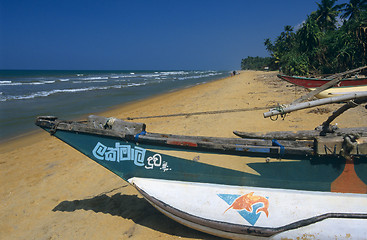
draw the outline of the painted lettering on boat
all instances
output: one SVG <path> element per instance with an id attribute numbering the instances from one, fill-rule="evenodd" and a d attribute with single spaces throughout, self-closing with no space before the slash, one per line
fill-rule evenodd
<path id="1" fill-rule="evenodd" d="M 269 213 L 268 209 L 269 207 L 269 202 L 268 198 L 261 196 L 257 195 L 253 195 L 255 192 L 251 192 L 244 195 L 228 194 L 218 194 L 218 196 L 226 202 L 230 206 L 225 210 L 223 214 L 227 212 L 228 210 L 233 209 L 237 211 L 240 215 L 252 225 L 255 225 L 262 212 L 268 217 Z"/>
<path id="2" fill-rule="evenodd" d="M 159 154 L 155 154 L 147 158 L 146 163 L 145 161 L 146 149 L 137 146 L 133 147 L 129 145 L 123 145 L 118 142 L 116 142 L 114 147 L 109 147 L 99 142 L 98 142 L 92 151 L 93 156 L 99 160 L 111 161 L 116 162 L 129 161 L 133 161 L 135 165 L 141 167 L 145 166 L 145 168 L 149 170 L 157 167 L 164 172 L 172 169 L 168 167 L 168 163 L 162 160 L 162 156 Z"/>
<path id="3" fill-rule="evenodd" d="M 168 163 L 164 161 L 162 161 L 162 156 L 159 154 L 155 154 L 152 156 L 147 158 L 147 164 L 145 166 L 146 169 L 153 169 L 154 167 L 158 167 L 164 172 L 171 170 L 172 169 L 168 167 Z"/>

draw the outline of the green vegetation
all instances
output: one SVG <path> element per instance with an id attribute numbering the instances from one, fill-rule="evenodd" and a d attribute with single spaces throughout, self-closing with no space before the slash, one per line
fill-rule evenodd
<path id="1" fill-rule="evenodd" d="M 244 70 L 264 70 L 265 66 L 266 67 L 274 66 L 276 68 L 275 64 L 273 63 L 273 59 L 270 57 L 264 57 L 266 58 L 260 57 L 250 57 L 250 56 L 245 59 L 242 59 L 241 64 L 241 69 Z"/>
<path id="2" fill-rule="evenodd" d="M 350 0 L 350 3 L 337 5 L 335 0 L 321 0 L 321 2 L 317 3 L 318 7 L 317 11 L 311 13 L 296 31 L 290 26 L 285 26 L 283 32 L 273 42 L 269 39 L 265 40 L 264 44 L 271 56 L 271 64 L 272 68 L 281 68 L 284 73 L 292 75 L 327 74 L 341 72 L 351 69 L 363 66 L 367 64 L 367 0 Z"/>

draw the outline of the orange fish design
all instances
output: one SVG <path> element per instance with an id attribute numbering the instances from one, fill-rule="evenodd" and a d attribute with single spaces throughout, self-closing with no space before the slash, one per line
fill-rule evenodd
<path id="1" fill-rule="evenodd" d="M 263 212 L 265 213 L 268 218 L 269 213 L 268 212 L 269 202 L 267 198 L 261 196 L 253 195 L 254 191 L 250 193 L 246 194 L 237 198 L 228 209 L 226 209 L 224 213 L 227 211 L 232 208 L 236 210 L 241 210 L 245 209 L 247 211 L 251 213 L 253 210 L 252 206 L 257 203 L 263 203 L 264 206 L 256 210 L 256 213 Z"/>

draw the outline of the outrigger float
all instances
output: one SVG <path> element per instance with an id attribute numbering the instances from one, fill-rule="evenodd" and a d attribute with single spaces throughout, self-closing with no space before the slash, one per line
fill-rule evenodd
<path id="1" fill-rule="evenodd" d="M 73 147 L 134 186 L 148 202 L 164 214 L 176 221 L 194 229 L 225 238 L 242 239 L 367 239 L 367 127 L 361 128 L 338 129 L 330 124 L 336 117 L 357 104 L 367 103 L 367 92 L 356 95 L 328 100 L 332 102 L 348 102 L 330 116 L 317 130 L 294 132 L 273 132 L 265 134 L 234 132 L 239 138 L 197 137 L 146 132 L 146 124 L 127 122 L 119 119 L 91 116 L 84 122 L 59 120 L 55 117 L 46 116 L 37 118 L 36 125 Z M 295 110 L 329 103 L 323 99 L 318 101 L 278 107 L 264 114 L 264 116 L 283 115 Z"/>

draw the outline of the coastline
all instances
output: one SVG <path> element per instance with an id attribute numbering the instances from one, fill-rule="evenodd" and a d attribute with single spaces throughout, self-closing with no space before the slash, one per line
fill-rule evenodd
<path id="1" fill-rule="evenodd" d="M 121 179 L 88 159 L 83 155 L 41 130 L 29 135 L 0 144 L 1 183 L 0 195 L 2 204 L 0 208 L 3 213 L 0 220 L 0 238 L 13 239 L 114 239 L 118 238 L 151 239 L 155 238 L 164 239 L 219 239 L 183 226 L 164 216 L 145 201 L 136 190 Z M 173 117 L 136 119 L 135 122 L 145 122 L 148 132 L 202 136 L 234 137 L 232 130 L 253 132 L 310 130 L 321 124 L 339 105 L 332 105 L 314 110 L 307 109 L 290 114 L 285 120 L 272 121 L 263 118 L 262 114 L 265 110 L 246 111 L 245 109 L 269 107 L 281 103 L 289 103 L 307 91 L 277 79 L 274 72 L 243 71 L 238 75 L 171 92 L 130 103 L 111 107 L 106 111 L 92 114 L 120 118 L 153 116 L 183 113 L 188 115 Z M 364 107 L 360 106 L 349 111 L 336 120 L 340 127 L 357 127 L 366 125 L 367 114 Z M 243 109 L 243 111 L 215 114 L 189 115 L 189 113 L 226 110 Z"/>
<path id="2" fill-rule="evenodd" d="M 106 71 L 50 71 L 46 70 L 38 71 L 15 70 L 0 76 L 0 84 L 3 89 L 0 94 L 0 143 L 21 134 L 37 129 L 33 122 L 36 117 L 40 115 L 52 115 L 57 116 L 63 119 L 77 119 L 90 113 L 104 111 L 112 106 L 135 101 L 159 94 L 178 89 L 219 79 L 229 75 L 229 72 L 223 71 Z"/>

